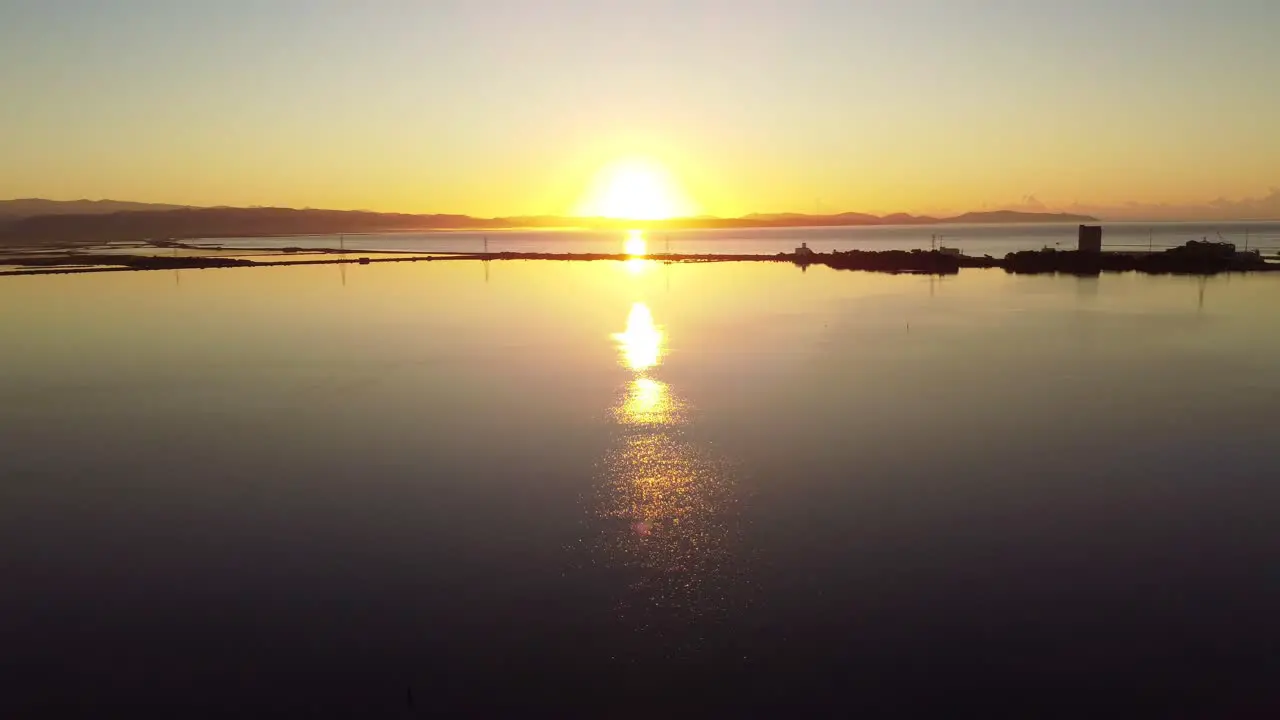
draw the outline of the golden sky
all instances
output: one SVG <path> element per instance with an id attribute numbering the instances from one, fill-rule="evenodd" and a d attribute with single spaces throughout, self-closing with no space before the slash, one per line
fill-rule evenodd
<path id="1" fill-rule="evenodd" d="M 624 180 L 682 213 L 963 211 L 1008 206 L 1032 195 L 1046 206 L 1184 203 L 1265 195 L 1280 179 L 1280 95 L 1274 89 L 1272 28 L 1280 26 L 1280 2 L 1154 4 L 1132 0 L 1010 4 L 984 0 L 878 2 L 675 0 L 623 2 L 476 0 L 380 5 L 338 0 L 204 3 L 80 2 L 20 3 L 0 7 L 0 197 L 103 198 L 205 205 L 272 205 L 501 216 L 584 213 L 607 170 L 627 161 L 657 169 L 661 192 L 648 180 Z"/>

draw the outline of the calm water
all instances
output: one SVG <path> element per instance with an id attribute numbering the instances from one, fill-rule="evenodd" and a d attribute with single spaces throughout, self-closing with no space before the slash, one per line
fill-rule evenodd
<path id="1" fill-rule="evenodd" d="M 595 717 L 693 713 L 779 716 L 827 708 L 879 716 L 982 708 L 984 714 L 1088 716 L 1100 707 L 1198 717 L 1275 707 L 1279 633 L 1280 461 L 1280 277 L 1240 276 L 1207 279 L 1110 275 L 1090 280 L 969 271 L 942 280 L 751 264 L 672 266 L 627 263 L 463 262 L 19 277 L 0 280 L 0 568 L 4 714 L 100 717 L 159 709 L 172 716 L 408 717 L 441 709 L 479 713 L 547 708 Z"/>
<path id="2" fill-rule="evenodd" d="M 792 251 L 803 241 L 818 252 L 844 250 L 929 249 L 937 237 L 938 244 L 958 247 L 967 254 L 1003 257 L 1007 252 L 1055 247 L 1075 249 L 1078 227 L 1074 224 L 965 225 L 697 230 L 645 233 L 648 252 L 747 254 L 769 255 Z M 489 252 L 540 252 L 623 253 L 628 234 L 614 231 L 528 230 L 522 231 L 402 233 L 338 236 L 334 235 L 275 238 L 229 238 L 197 242 L 230 248 L 259 249 L 291 246 L 361 250 L 482 253 L 487 239 Z M 1104 243 L 1112 249 L 1140 249 L 1170 247 L 1201 239 L 1222 240 L 1264 249 L 1268 255 L 1280 250 L 1280 222 L 1224 223 L 1211 224 L 1191 223 L 1107 223 L 1104 227 Z"/>

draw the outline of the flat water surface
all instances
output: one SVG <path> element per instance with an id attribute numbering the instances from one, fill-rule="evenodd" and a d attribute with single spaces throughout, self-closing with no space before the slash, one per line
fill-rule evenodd
<path id="1" fill-rule="evenodd" d="M 942 279 L 751 264 L 664 265 L 636 262 L 464 262 L 170 271 L 0 278 L 0 635 L 5 645 L 1 709 L 99 717 L 161 708 L 175 717 L 288 715 L 381 717 L 547 708 L 599 717 L 671 712 L 771 714 L 837 709 L 882 715 L 934 709 L 1079 714 L 1101 707 L 1223 715 L 1274 706 L 1280 595 L 1274 555 L 1280 544 L 1280 278 L 1272 276 L 1067 278 L 970 271 Z"/>

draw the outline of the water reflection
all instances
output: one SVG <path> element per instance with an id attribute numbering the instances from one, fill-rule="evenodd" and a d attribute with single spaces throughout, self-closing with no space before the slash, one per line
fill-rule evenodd
<path id="1" fill-rule="evenodd" d="M 618 407 L 615 416 L 619 424 L 637 426 L 669 425 L 680 422 L 683 403 L 672 395 L 670 388 L 666 383 L 647 377 L 637 377 L 628 387 L 625 399 Z"/>
<path id="2" fill-rule="evenodd" d="M 644 258 L 647 254 L 647 242 L 643 230 L 629 230 L 624 243 L 624 252 L 630 257 L 626 262 L 627 270 L 632 274 L 638 274 L 645 271 L 653 262 Z"/>
<path id="3" fill-rule="evenodd" d="M 641 372 L 657 366 L 661 361 L 663 350 L 663 333 L 655 323 L 650 309 L 643 302 L 637 302 L 630 308 L 625 331 L 612 335 L 619 344 L 622 364 L 632 370 Z"/>
<path id="4" fill-rule="evenodd" d="M 734 538 L 733 483 L 726 462 L 708 449 L 685 438 L 693 417 L 687 403 L 673 392 L 669 384 L 653 376 L 664 360 L 665 335 L 644 303 L 636 302 L 629 312 L 626 330 L 614 335 L 621 365 L 634 373 L 621 392 L 612 414 L 618 434 L 605 459 L 597 513 L 602 521 L 604 565 L 625 575 L 626 584 L 618 599 L 617 618 L 631 629 L 648 634 L 666 652 L 686 652 L 707 643 L 706 631 L 728 612 L 732 584 L 741 574 L 732 571 Z"/>
<path id="5" fill-rule="evenodd" d="M 624 246 L 625 253 L 633 257 L 644 257 L 647 253 L 647 243 L 642 230 L 629 230 Z"/>

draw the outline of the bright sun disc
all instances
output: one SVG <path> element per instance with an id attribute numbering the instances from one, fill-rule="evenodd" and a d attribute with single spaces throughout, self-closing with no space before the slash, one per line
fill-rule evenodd
<path id="1" fill-rule="evenodd" d="M 628 232 L 628 236 L 624 243 L 624 249 L 626 254 L 632 257 L 641 257 L 647 254 L 647 245 L 643 231 L 637 230 L 632 230 Z"/>
<path id="2" fill-rule="evenodd" d="M 672 178 L 661 166 L 651 162 L 633 160 L 613 164 L 600 172 L 579 211 L 580 216 L 636 220 L 661 220 L 691 214 L 688 203 L 681 197 Z"/>

